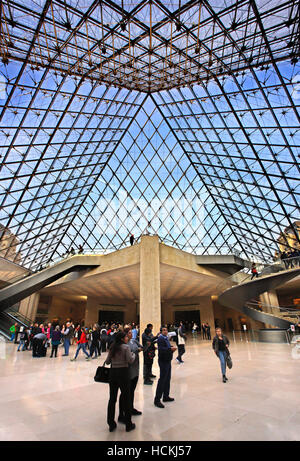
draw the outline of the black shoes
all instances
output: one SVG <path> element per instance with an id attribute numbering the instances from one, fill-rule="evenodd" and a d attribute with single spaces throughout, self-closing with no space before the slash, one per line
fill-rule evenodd
<path id="1" fill-rule="evenodd" d="M 175 400 L 176 399 L 169 397 L 165 397 L 167 398 L 163 398 L 163 402 L 171 402 Z"/>
<path id="2" fill-rule="evenodd" d="M 130 425 L 126 425 L 126 432 L 129 432 L 135 429 L 136 425 L 133 423 L 128 424 Z"/>
<path id="3" fill-rule="evenodd" d="M 113 423 L 109 425 L 109 432 L 113 432 L 117 427 L 117 426 L 116 422 L 113 422 Z"/>
<path id="4" fill-rule="evenodd" d="M 153 385 L 153 381 L 149 380 L 145 380 L 144 383 L 144 385 Z"/>
<path id="5" fill-rule="evenodd" d="M 159 401 L 156 401 L 155 399 L 154 404 L 155 406 L 159 408 L 165 408 L 163 404 Z"/>
<path id="6" fill-rule="evenodd" d="M 156 378 L 156 375 L 151 374 L 150 377 L 151 378 Z"/>
<path id="7" fill-rule="evenodd" d="M 226 383 L 228 379 L 227 379 L 225 375 L 223 375 L 223 383 Z"/>
<path id="8" fill-rule="evenodd" d="M 141 415 L 142 413 L 142 412 L 135 409 L 133 409 L 131 413 L 133 415 Z"/>

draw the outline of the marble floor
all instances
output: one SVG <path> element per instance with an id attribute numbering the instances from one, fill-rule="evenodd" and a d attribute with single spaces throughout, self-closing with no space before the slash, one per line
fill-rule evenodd
<path id="1" fill-rule="evenodd" d="M 184 364 L 179 365 L 174 359 L 172 369 L 171 396 L 175 397 L 175 402 L 167 403 L 164 410 L 154 407 L 153 400 L 156 386 L 144 386 L 141 378 L 136 389 L 135 407 L 143 412 L 142 416 L 133 417 L 137 429 L 126 434 L 124 425 L 119 424 L 115 432 L 109 433 L 106 421 L 106 412 L 108 397 L 108 385 L 95 383 L 93 379 L 97 365 L 103 362 L 105 354 L 99 359 L 87 362 L 81 354 L 74 363 L 67 357 L 33 359 L 30 352 L 17 352 L 15 344 L 1 344 L 0 365 L 0 440 L 53 441 L 91 440 L 96 441 L 142 440 L 151 441 L 235 441 L 239 440 L 252 441 L 300 440 L 300 354 L 296 354 L 288 344 L 232 343 L 231 350 L 233 368 L 228 373 L 229 381 L 225 385 L 221 379 L 219 362 L 211 348 L 211 342 L 190 338 L 187 344 Z M 154 373 L 159 374 L 157 360 L 155 360 Z M 64 353 L 60 347 L 59 354 Z"/>

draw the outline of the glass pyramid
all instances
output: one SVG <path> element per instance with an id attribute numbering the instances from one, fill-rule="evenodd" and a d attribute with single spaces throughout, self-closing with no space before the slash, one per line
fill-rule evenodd
<path id="1" fill-rule="evenodd" d="M 86 251 L 112 251 L 128 245 L 129 235 L 158 234 L 162 242 L 196 254 L 235 254 L 261 261 L 271 261 L 286 228 L 292 229 L 299 244 L 300 238 L 294 222 L 299 219 L 299 183 L 300 127 L 299 2 L 275 0 L 272 4 L 260 1 L 176 1 L 167 3 L 158 1 L 78 1 L 61 2 L 57 0 L 12 2 L 5 0 L 1 2 L 0 123 L 1 162 L 0 185 L 0 235 L 10 232 L 14 238 L 6 238 L 0 254 L 33 269 L 60 257 L 73 246 L 82 245 Z"/>

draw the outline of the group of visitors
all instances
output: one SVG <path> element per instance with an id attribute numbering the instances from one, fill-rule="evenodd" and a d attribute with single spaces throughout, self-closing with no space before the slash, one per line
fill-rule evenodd
<path id="1" fill-rule="evenodd" d="M 73 361 L 77 359 L 80 349 L 85 354 L 87 360 L 101 356 L 102 352 L 108 351 L 104 364 L 111 365 L 109 382 L 110 392 L 107 413 L 107 423 L 111 432 L 116 429 L 115 413 L 118 391 L 120 389 L 118 422 L 125 425 L 127 433 L 134 429 L 135 425 L 132 421 L 132 416 L 137 416 L 143 413 L 134 407 L 134 395 L 139 377 L 139 353 L 143 353 L 144 361 L 143 374 L 145 385 L 152 385 L 156 377 L 152 372 L 153 362 L 157 351 L 160 374 L 155 391 L 154 404 L 157 408 L 165 408 L 164 404 L 176 400 L 170 396 L 171 372 L 171 365 L 173 358 L 173 353 L 178 349 L 178 354 L 175 360 L 180 364 L 184 363 L 182 357 L 185 352 L 186 337 L 186 329 L 183 321 L 176 326 L 175 331 L 169 331 L 167 326 L 163 325 L 158 333 L 153 335 L 153 324 L 148 324 L 141 337 L 141 344 L 139 340 L 139 327 L 133 323 L 126 325 L 115 323 L 96 324 L 90 328 L 79 325 L 75 326 L 70 320 L 62 325 L 47 323 L 47 325 L 34 323 L 28 330 L 24 327 L 19 329 L 20 339 L 18 350 L 32 350 L 33 357 L 46 357 L 47 345 L 51 347 L 51 358 L 57 357 L 58 346 L 63 343 L 64 349 L 64 356 L 68 356 L 70 345 L 75 342 L 77 346 Z M 214 350 L 220 361 L 223 383 L 227 383 L 226 370 L 226 362 L 228 354 L 229 339 L 222 332 L 218 327 L 212 345 Z M 205 335 L 209 339 L 211 334 L 207 332 L 207 322 L 201 326 L 206 329 Z"/>
<path id="2" fill-rule="evenodd" d="M 280 257 L 284 264 L 286 269 L 297 267 L 300 267 L 300 249 L 293 248 L 289 248 L 291 249 L 281 252 Z"/>
<path id="3" fill-rule="evenodd" d="M 199 332 L 200 335 L 200 337 L 202 332 L 202 339 L 209 340 L 211 340 L 211 327 L 208 322 L 205 322 L 200 325 L 202 326 L 198 326 L 194 321 L 192 327 L 192 332 L 193 336 L 197 336 Z"/>

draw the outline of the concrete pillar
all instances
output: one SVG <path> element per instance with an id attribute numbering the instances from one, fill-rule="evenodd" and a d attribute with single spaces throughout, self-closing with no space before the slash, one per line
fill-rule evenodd
<path id="1" fill-rule="evenodd" d="M 201 324 L 206 322 L 210 325 L 211 329 L 211 333 L 212 337 L 214 335 L 215 327 L 215 319 L 213 307 L 213 300 L 209 297 L 205 297 L 202 304 L 202 301 L 200 307 L 200 312 Z"/>
<path id="2" fill-rule="evenodd" d="M 278 313 L 278 309 L 275 307 L 279 307 L 279 303 L 276 291 L 275 290 L 271 290 L 260 295 L 260 300 L 262 304 L 262 310 L 265 312 L 276 315 Z M 270 324 L 265 324 L 266 328 L 272 328 L 274 327 Z M 273 308 L 272 306 L 274 306 L 274 310 Z"/>
<path id="3" fill-rule="evenodd" d="M 26 317 L 32 321 L 34 321 L 36 317 L 37 310 L 40 296 L 39 293 L 35 293 L 30 296 L 24 299 L 20 302 L 19 309 L 20 314 L 21 314 Z"/>
<path id="4" fill-rule="evenodd" d="M 148 323 L 152 323 L 154 327 L 152 333 L 156 335 L 161 326 L 161 302 L 160 279 L 160 264 L 159 241 L 158 236 L 142 236 L 140 246 L 140 330 L 142 334 Z"/>
<path id="5" fill-rule="evenodd" d="M 96 323 L 98 323 L 99 300 L 97 298 L 87 297 L 86 307 L 85 314 L 85 319 L 84 323 L 86 327 L 89 327 Z"/>

